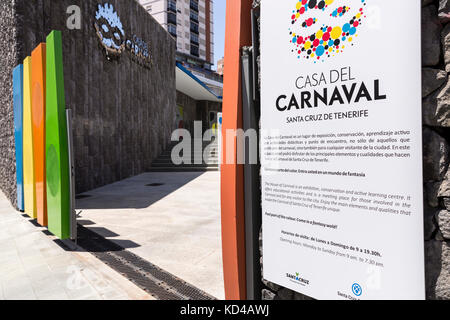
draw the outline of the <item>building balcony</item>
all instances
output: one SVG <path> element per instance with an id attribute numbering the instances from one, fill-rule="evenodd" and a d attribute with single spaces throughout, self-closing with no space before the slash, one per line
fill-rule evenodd
<path id="1" fill-rule="evenodd" d="M 171 23 L 175 25 L 176 27 L 177 23 L 177 18 L 176 13 L 174 13 L 168 12 L 167 17 L 168 24 L 169 23 Z"/>
<path id="2" fill-rule="evenodd" d="M 191 0 L 190 3 L 190 8 L 195 11 L 198 12 L 199 10 L 198 2 L 196 1 Z"/>
<path id="3" fill-rule="evenodd" d="M 191 55 L 196 56 L 194 57 L 199 57 L 199 47 L 194 45 L 191 45 L 190 51 Z"/>
<path id="4" fill-rule="evenodd" d="M 190 31 L 198 35 L 199 33 L 199 28 L 198 24 L 195 23 L 191 21 L 190 26 Z"/>

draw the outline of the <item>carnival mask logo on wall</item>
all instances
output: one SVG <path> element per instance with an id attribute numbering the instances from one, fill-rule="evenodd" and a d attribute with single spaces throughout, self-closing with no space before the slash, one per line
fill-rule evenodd
<path id="1" fill-rule="evenodd" d="M 296 0 L 296 6 L 291 15 L 291 22 L 292 26 L 289 29 L 290 41 L 293 46 L 292 52 L 296 54 L 299 59 L 309 59 L 315 61 L 322 61 L 344 51 L 349 46 L 353 46 L 358 36 L 358 31 L 365 19 L 364 7 L 368 0 Z M 326 23 L 322 21 L 336 20 L 336 23 Z"/>
<path id="2" fill-rule="evenodd" d="M 97 31 L 97 34 L 102 44 L 107 51 L 108 52 L 114 54 L 118 54 L 122 53 L 125 48 L 125 33 L 120 19 L 118 15 L 114 10 L 113 6 L 107 3 L 103 6 L 99 4 L 95 17 L 96 20 L 94 24 Z"/>
<path id="3" fill-rule="evenodd" d="M 94 25 L 100 41 L 106 52 L 108 59 L 112 56 L 119 56 L 126 50 L 131 53 L 133 60 L 138 63 L 143 65 L 145 67 L 150 67 L 151 63 L 151 58 L 149 46 L 144 40 L 135 35 L 130 39 L 127 39 L 123 26 L 118 14 L 114 9 L 112 4 L 105 3 L 104 5 L 98 5 L 98 9 L 95 14 L 95 21 Z"/>

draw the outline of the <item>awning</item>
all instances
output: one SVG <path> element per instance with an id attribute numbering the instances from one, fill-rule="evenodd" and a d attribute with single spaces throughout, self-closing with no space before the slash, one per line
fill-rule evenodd
<path id="1" fill-rule="evenodd" d="M 222 102 L 222 97 L 217 96 L 208 86 L 197 77 L 179 63 L 177 61 L 176 68 L 176 89 L 181 92 L 187 95 L 196 100 L 202 100 L 216 102 Z"/>

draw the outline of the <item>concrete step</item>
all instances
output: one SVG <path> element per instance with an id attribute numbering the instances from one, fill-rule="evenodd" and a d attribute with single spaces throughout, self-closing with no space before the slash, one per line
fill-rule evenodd
<path id="1" fill-rule="evenodd" d="M 152 165 L 152 167 L 203 167 L 213 167 L 215 168 L 219 166 L 219 163 L 217 162 L 211 163 L 207 163 L 203 162 L 202 164 L 186 164 L 176 165 L 170 162 L 153 162 Z"/>
<path id="2" fill-rule="evenodd" d="M 205 149 L 209 146 L 206 158 L 208 162 L 208 165 L 204 162 L 201 164 L 194 164 L 186 165 L 188 164 L 177 165 L 173 164 L 172 159 L 172 149 L 180 142 L 172 142 L 169 146 L 152 164 L 151 172 L 194 172 L 217 171 L 219 170 L 219 153 L 218 146 L 217 142 L 206 142 L 197 140 L 191 142 L 192 149 L 189 155 L 193 162 L 195 158 L 204 159 L 204 153 Z M 201 151 L 194 149 L 195 142 L 202 146 Z"/>
<path id="3" fill-rule="evenodd" d="M 199 156 L 201 155 L 197 156 L 202 159 L 218 159 L 218 156 L 216 155 L 208 155 L 207 157 Z M 169 160 L 169 162 L 172 158 L 171 155 L 162 155 L 157 158 L 158 159 Z M 191 156 L 192 161 L 196 158 L 193 156 Z"/>
<path id="4" fill-rule="evenodd" d="M 173 163 L 172 159 L 168 158 L 157 158 L 157 159 L 152 162 L 154 163 Z M 202 162 L 207 163 L 218 163 L 219 161 L 219 159 L 217 158 L 205 158 L 207 159 L 202 159 Z M 189 162 L 194 163 L 195 161 L 195 159 L 191 159 L 191 161 Z"/>
<path id="5" fill-rule="evenodd" d="M 172 156 L 172 154 L 168 153 L 164 153 L 162 154 L 157 158 L 169 158 L 169 160 Z M 208 156 L 213 157 L 217 157 L 220 155 L 212 153 L 210 154 L 208 154 Z M 199 156 L 203 157 L 203 154 L 191 154 L 191 157 L 198 156 L 199 158 Z"/>
<path id="6" fill-rule="evenodd" d="M 193 148 L 191 148 L 191 152 L 195 152 L 202 153 L 206 150 L 205 148 L 199 149 L 198 150 Z M 169 148 L 171 149 L 166 149 L 162 152 L 167 153 L 171 153 L 173 149 L 174 148 Z M 210 148 L 209 151 L 219 152 L 218 151 L 220 150 L 217 148 Z"/>
<path id="7" fill-rule="evenodd" d="M 161 153 L 161 156 L 171 156 L 172 154 L 172 152 L 165 152 Z M 203 155 L 204 153 L 191 152 L 190 154 L 193 155 Z M 216 152 L 210 152 L 207 154 L 218 155 L 218 153 Z"/>
<path id="8" fill-rule="evenodd" d="M 202 148 L 198 149 L 194 148 L 194 146 L 192 146 L 191 151 L 203 152 L 207 149 L 206 148 Z M 219 148 L 215 147 L 210 147 L 209 150 L 219 151 Z M 163 151 L 168 151 L 173 152 L 171 151 L 175 148 L 168 148 Z M 180 148 L 179 150 L 181 150 Z"/>
<path id="9" fill-rule="evenodd" d="M 194 167 L 153 167 L 149 169 L 149 172 L 212 172 L 217 171 L 219 170 L 218 166 L 217 168 L 206 167 L 202 168 Z"/>
<path id="10" fill-rule="evenodd" d="M 212 142 L 204 142 L 204 141 L 200 143 L 197 142 L 197 144 L 193 141 L 191 143 L 192 147 L 193 146 L 198 144 L 199 145 L 201 145 L 205 147 L 212 144 L 214 146 L 218 146 L 218 143 L 216 142 L 210 143 Z M 182 142 L 174 142 L 170 144 L 169 147 L 173 147 L 181 143 Z"/>
<path id="11" fill-rule="evenodd" d="M 197 167 L 201 168 L 208 167 L 218 167 L 218 164 L 205 164 L 207 163 L 200 164 L 188 164 L 176 165 L 172 163 L 154 163 L 153 162 L 152 167 Z"/>
<path id="12" fill-rule="evenodd" d="M 196 152 L 203 153 L 206 149 L 207 148 L 197 149 L 199 150 L 192 148 L 191 147 L 191 152 Z M 211 151 L 218 152 L 219 150 L 219 149 L 214 147 L 209 149 Z M 169 152 L 171 153 L 173 149 L 174 148 L 168 148 L 170 149 L 165 149 L 164 152 Z"/>

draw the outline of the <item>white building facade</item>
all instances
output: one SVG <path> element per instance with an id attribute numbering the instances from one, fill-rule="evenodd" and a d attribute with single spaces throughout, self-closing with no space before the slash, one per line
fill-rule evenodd
<path id="1" fill-rule="evenodd" d="M 139 0 L 142 6 L 177 40 L 177 61 L 192 67 L 210 70 L 214 62 L 214 41 L 213 0 Z"/>

